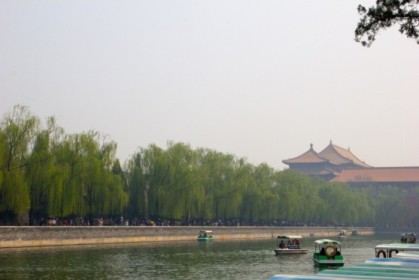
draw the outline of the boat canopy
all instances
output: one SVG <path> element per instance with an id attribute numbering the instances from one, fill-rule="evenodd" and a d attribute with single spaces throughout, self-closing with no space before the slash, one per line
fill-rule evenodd
<path id="1" fill-rule="evenodd" d="M 413 251 L 419 251 L 419 244 L 400 243 L 392 243 L 390 244 L 382 244 L 375 246 L 375 250 L 394 250 Z"/>
<path id="2" fill-rule="evenodd" d="M 411 232 L 407 233 L 403 233 L 402 232 L 401 237 L 406 236 L 417 236 L 413 233 L 409 233 Z"/>
<path id="3" fill-rule="evenodd" d="M 341 243 L 337 241 L 329 239 L 318 239 L 320 240 L 316 240 L 315 243 L 319 245 L 323 245 L 333 243 L 331 244 L 337 245 L 341 245 Z"/>
<path id="4" fill-rule="evenodd" d="M 211 230 L 201 230 L 200 233 L 207 233 L 208 234 L 214 232 Z"/>
<path id="5" fill-rule="evenodd" d="M 276 237 L 278 238 L 276 239 L 300 239 L 304 238 L 300 235 L 281 235 Z"/>

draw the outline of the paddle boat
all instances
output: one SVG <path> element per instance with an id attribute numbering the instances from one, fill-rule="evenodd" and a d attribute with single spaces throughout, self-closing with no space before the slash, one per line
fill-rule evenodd
<path id="1" fill-rule="evenodd" d="M 382 280 L 419 279 L 419 246 L 415 244 L 408 244 L 395 243 L 389 244 L 378 245 L 380 249 L 386 248 L 387 250 L 398 248 L 408 251 L 399 253 L 393 257 L 389 258 L 373 258 L 362 263 L 349 266 L 320 270 L 316 275 L 299 275 L 281 274 L 273 276 L 270 280 L 284 280 L 295 279 L 303 280 L 326 279 L 324 280 L 339 279 L 345 280 L 354 279 L 378 279 Z"/>
<path id="2" fill-rule="evenodd" d="M 324 267 L 331 266 L 344 266 L 344 259 L 341 254 L 342 250 L 342 246 L 340 242 L 334 240 L 328 239 L 320 239 L 315 241 L 315 249 L 313 255 L 314 266 Z"/>
<path id="3" fill-rule="evenodd" d="M 406 243 L 392 243 L 388 244 L 382 244 L 375 246 L 374 251 L 375 249 L 375 257 L 378 258 L 389 258 L 393 257 L 400 252 L 419 252 L 419 246 L 418 244 Z"/>
<path id="4" fill-rule="evenodd" d="M 208 230 L 201 230 L 198 235 L 197 238 L 198 241 L 209 241 L 213 240 L 212 231 Z"/>
<path id="5" fill-rule="evenodd" d="M 414 233 L 403 233 L 401 236 L 401 243 L 408 243 L 412 244 L 416 243 L 416 237 Z"/>
<path id="6" fill-rule="evenodd" d="M 276 255 L 301 254 L 305 254 L 309 251 L 306 249 L 302 249 L 301 244 L 302 236 L 298 235 L 287 235 L 285 236 L 277 236 L 277 241 L 275 250 L 274 250 Z"/>
<path id="7" fill-rule="evenodd" d="M 288 279 L 310 280 L 319 279 L 317 280 L 326 279 L 324 280 L 339 279 L 345 280 L 354 279 L 378 279 L 383 280 L 418 279 L 419 271 L 419 260 L 414 258 L 413 259 L 405 258 L 397 259 L 399 258 L 390 258 L 385 259 L 381 258 L 374 258 L 362 263 L 351 266 L 340 267 L 338 268 L 320 270 L 316 275 L 301 275 L 281 274 L 273 276 L 270 280 L 283 280 Z"/>
<path id="8" fill-rule="evenodd" d="M 338 234 L 338 238 L 347 238 L 348 237 L 347 232 L 346 230 L 341 230 Z"/>

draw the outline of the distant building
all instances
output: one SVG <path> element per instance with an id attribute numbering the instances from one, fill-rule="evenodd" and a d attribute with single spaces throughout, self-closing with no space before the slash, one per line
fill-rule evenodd
<path id="1" fill-rule="evenodd" d="M 309 150 L 299 156 L 286 160 L 282 162 L 289 165 L 289 169 L 293 170 L 305 175 L 322 178 L 327 181 L 348 183 L 353 186 L 387 185 L 404 187 L 419 186 L 419 167 L 373 167 L 358 159 L 355 155 L 351 153 L 350 149 L 345 149 L 331 143 L 325 149 L 318 153 L 313 148 L 312 143 Z"/>
<path id="2" fill-rule="evenodd" d="M 370 166 L 356 157 L 349 149 L 345 149 L 330 142 L 330 144 L 318 154 L 314 149 L 312 144 L 310 144 L 310 149 L 299 156 L 287 160 L 283 160 L 283 163 L 289 165 L 289 168 L 305 175 L 320 177 L 326 180 L 331 180 L 341 173 L 344 169 L 356 169 L 369 168 Z"/>
<path id="3" fill-rule="evenodd" d="M 419 186 L 419 167 L 378 167 L 374 168 L 368 168 L 360 170 L 344 170 L 334 178 L 330 181 L 337 182 L 344 182 L 349 184 L 352 186 L 359 186 L 359 187 L 375 185 L 387 185 L 403 187 L 410 187 Z"/>

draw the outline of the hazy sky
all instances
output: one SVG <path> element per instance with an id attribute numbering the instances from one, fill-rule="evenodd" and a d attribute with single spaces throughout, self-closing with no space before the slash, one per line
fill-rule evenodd
<path id="1" fill-rule="evenodd" d="M 318 153 L 331 142 L 348 149 L 372 166 L 419 166 L 419 45 L 402 35 L 394 28 L 381 33 L 370 49 L 354 42 L 354 32 L 358 19 L 357 4 L 373 5 L 376 1 L 298 0 L 249 1 L 245 0 L 175 0 L 121 1 L 91 0 L 34 1 L 2 0 L 0 6 L 0 112 L 3 117 L 17 104 L 25 105 L 45 123 L 46 116 L 54 116 L 68 134 L 92 130 L 98 131 L 118 143 L 118 156 L 123 163 L 139 148 L 154 144 L 166 149 L 167 141 L 188 143 L 192 148 L 202 147 L 246 158 L 252 164 L 266 163 L 279 170 L 285 167 L 282 160 L 301 155 L 312 144 Z"/>

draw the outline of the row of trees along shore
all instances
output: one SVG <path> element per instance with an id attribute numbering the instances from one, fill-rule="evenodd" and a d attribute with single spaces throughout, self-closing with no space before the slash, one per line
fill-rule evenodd
<path id="1" fill-rule="evenodd" d="M 381 225 L 406 226 L 419 224 L 419 218 L 417 208 L 419 187 L 404 189 L 391 186 L 352 188 L 344 184 L 327 182 L 319 179 L 306 177 L 289 170 L 277 171 L 265 164 L 255 165 L 248 163 L 245 159 L 203 148 L 193 149 L 188 144 L 168 142 L 166 150 L 152 144 L 135 152 L 122 167 L 116 156 L 116 142 L 109 142 L 97 132 L 91 131 L 67 135 L 52 116 L 44 124 L 24 106 L 17 105 L 2 118 L 0 129 L 0 224 L 26 224 L 37 225 L 42 218 L 51 217 L 71 218 L 87 217 L 92 220 L 98 218 L 121 217 L 131 220 L 148 218 L 155 220 L 160 219 L 186 225 L 193 224 L 202 225 L 216 221 L 238 225 L 276 225 L 285 224 L 312 225 L 368 226 Z"/>

